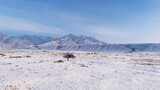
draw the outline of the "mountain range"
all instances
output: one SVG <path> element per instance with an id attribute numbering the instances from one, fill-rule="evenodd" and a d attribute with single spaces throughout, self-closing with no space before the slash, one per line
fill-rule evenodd
<path id="1" fill-rule="evenodd" d="M 47 36 L 28 35 L 16 36 L 10 36 L 6 34 L 0 33 L 0 49 L 34 49 L 55 50 L 72 51 L 89 51 L 106 52 L 156 52 L 160 51 L 160 44 L 151 43 L 149 44 L 115 44 L 111 44 L 101 41 L 98 40 L 92 37 L 84 36 L 85 35 L 78 36 L 71 34 L 66 35 L 61 37 L 55 38 Z"/>

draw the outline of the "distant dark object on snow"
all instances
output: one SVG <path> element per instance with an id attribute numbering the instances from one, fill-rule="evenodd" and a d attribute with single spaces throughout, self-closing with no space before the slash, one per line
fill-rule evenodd
<path id="1" fill-rule="evenodd" d="M 63 63 L 65 61 L 61 60 L 57 60 L 59 61 L 54 61 L 54 63 Z"/>
<path id="2" fill-rule="evenodd" d="M 1 55 L 2 57 L 7 55 L 0 53 L 0 57 Z"/>
<path id="3" fill-rule="evenodd" d="M 68 62 L 70 58 L 75 58 L 75 56 L 71 53 L 65 53 L 63 57 L 67 59 Z"/>

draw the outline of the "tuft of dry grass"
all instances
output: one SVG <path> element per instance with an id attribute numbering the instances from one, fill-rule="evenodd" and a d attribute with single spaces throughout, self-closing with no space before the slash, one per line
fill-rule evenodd
<path id="1" fill-rule="evenodd" d="M 32 90 L 32 87 L 29 85 L 31 84 L 29 84 L 25 81 L 12 81 L 14 82 L 10 82 L 10 84 L 7 84 L 4 90 Z"/>
<path id="2" fill-rule="evenodd" d="M 7 85 L 5 88 L 5 90 L 20 90 L 15 86 L 11 85 Z"/>

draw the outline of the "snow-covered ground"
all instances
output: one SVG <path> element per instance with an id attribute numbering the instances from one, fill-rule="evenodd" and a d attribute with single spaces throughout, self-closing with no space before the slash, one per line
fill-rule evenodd
<path id="1" fill-rule="evenodd" d="M 11 51 L 0 51 L 0 90 L 160 90 L 160 53 L 97 53 L 77 52 L 73 52 L 76 57 L 75 59 L 71 59 L 68 61 L 65 59 L 63 57 L 64 52 L 52 51 L 27 51 L 23 50 L 19 51 Z M 63 60 L 65 62 L 56 62 L 59 60 Z"/>

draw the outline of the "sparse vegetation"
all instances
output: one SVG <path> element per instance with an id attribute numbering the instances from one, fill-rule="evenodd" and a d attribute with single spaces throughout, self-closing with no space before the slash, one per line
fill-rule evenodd
<path id="1" fill-rule="evenodd" d="M 82 67 L 86 67 L 87 69 L 88 66 L 83 64 L 79 64 L 81 68 Z"/>
<path id="2" fill-rule="evenodd" d="M 27 55 L 26 58 L 31 58 L 31 56 Z"/>
<path id="3" fill-rule="evenodd" d="M 22 56 L 11 56 L 8 58 L 22 58 Z"/>
<path id="4" fill-rule="evenodd" d="M 15 86 L 11 85 L 7 85 L 5 89 L 6 90 L 20 90 Z"/>
<path id="5" fill-rule="evenodd" d="M 59 61 L 54 61 L 54 63 L 63 63 L 65 61 L 61 60 L 57 60 Z"/>
<path id="6" fill-rule="evenodd" d="M 3 57 L 7 55 L 0 53 L 0 57 L 1 56 Z"/>
<path id="7" fill-rule="evenodd" d="M 96 55 L 98 53 L 94 52 L 89 52 L 86 54 L 91 55 Z"/>

